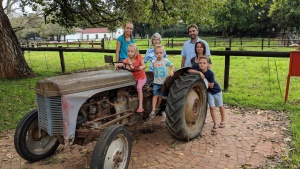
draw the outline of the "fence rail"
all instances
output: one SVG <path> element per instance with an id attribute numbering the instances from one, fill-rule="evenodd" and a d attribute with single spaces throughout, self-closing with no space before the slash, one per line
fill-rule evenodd
<path id="1" fill-rule="evenodd" d="M 263 38 L 259 39 L 255 38 L 255 39 L 232 38 L 227 39 L 209 38 L 205 39 L 211 47 L 225 47 L 229 46 L 230 48 L 235 47 L 260 47 L 262 51 L 264 48 L 273 47 L 294 47 L 299 45 L 300 43 L 300 39 L 293 39 L 283 38 L 279 39 Z M 23 48 L 24 47 L 38 47 L 53 46 L 57 47 L 61 45 L 66 45 L 64 46 L 68 47 L 89 48 L 97 48 L 108 49 L 108 47 L 104 46 L 105 44 L 105 40 L 103 39 L 100 41 L 95 41 L 91 40 L 85 41 L 74 41 L 70 42 L 66 41 L 56 42 L 34 41 L 28 41 L 21 43 Z M 167 39 L 162 42 L 162 44 L 168 47 L 174 48 L 175 47 L 182 46 L 185 41 L 186 40 L 171 39 Z M 136 39 L 136 42 L 144 42 L 140 44 L 138 45 L 141 46 L 147 47 L 151 46 L 151 43 L 149 39 Z"/>
<path id="2" fill-rule="evenodd" d="M 285 58 L 289 58 L 290 56 L 290 52 L 279 52 L 259 51 L 232 51 L 228 48 L 227 47 L 225 51 L 211 51 L 211 55 L 223 56 L 225 57 L 224 78 L 224 91 L 228 90 L 229 82 L 230 62 L 230 56 L 249 57 L 264 57 Z M 25 51 L 57 51 L 59 55 L 62 73 L 65 73 L 65 69 L 64 52 L 89 52 L 106 53 L 110 53 L 114 54 L 116 50 L 108 49 L 97 49 L 71 48 L 57 47 L 59 48 L 51 47 L 45 47 L 35 48 L 23 47 L 22 50 Z M 181 50 L 168 50 L 167 53 L 169 55 L 179 55 L 181 54 Z M 140 50 L 141 55 L 142 54 L 146 54 L 146 50 Z"/>
<path id="3" fill-rule="evenodd" d="M 73 46 L 71 47 L 78 46 L 78 48 L 80 48 L 84 46 L 91 46 L 91 48 L 95 48 L 93 47 L 98 46 L 98 48 L 102 48 L 102 49 L 106 48 L 104 47 L 105 43 L 103 38 L 101 41 L 81 41 L 75 42 L 77 41 L 69 42 L 67 41 L 55 42 L 35 41 L 30 41 L 32 42 L 26 41 L 25 43 L 21 43 L 21 46 L 25 48 L 28 47 L 45 47 L 53 46 L 58 47 L 62 45 L 66 45 L 68 47 Z"/>
<path id="4" fill-rule="evenodd" d="M 261 47 L 261 51 L 262 50 L 266 47 L 293 47 L 298 46 L 299 42 L 300 44 L 300 39 L 289 39 L 285 38 L 279 39 L 273 39 L 269 38 L 255 39 L 251 40 L 247 39 L 246 40 L 241 38 L 239 39 L 231 39 L 233 38 L 225 39 L 216 39 L 218 38 L 211 39 L 207 39 L 207 40 L 204 38 L 208 43 L 210 47 L 225 47 L 229 46 L 230 48 L 233 47 Z M 182 46 L 184 42 L 185 41 L 180 40 L 168 39 L 165 45 L 168 47 Z M 256 42 L 255 44 L 250 44 L 253 43 Z M 261 43 L 256 43 L 259 42 Z"/>

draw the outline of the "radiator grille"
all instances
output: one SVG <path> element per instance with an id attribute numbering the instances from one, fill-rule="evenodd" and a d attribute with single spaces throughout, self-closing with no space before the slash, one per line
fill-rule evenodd
<path id="1" fill-rule="evenodd" d="M 52 136 L 55 135 L 62 135 L 63 133 L 63 121 L 62 112 L 61 101 L 61 97 L 49 97 L 45 98 L 37 94 L 38 112 L 39 128 L 44 130 L 47 131 L 48 134 Z"/>

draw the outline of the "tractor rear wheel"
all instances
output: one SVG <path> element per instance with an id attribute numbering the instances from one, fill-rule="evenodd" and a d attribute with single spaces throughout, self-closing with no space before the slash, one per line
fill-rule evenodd
<path id="1" fill-rule="evenodd" d="M 166 114 L 166 123 L 169 131 L 173 137 L 184 140 L 188 141 L 198 136 L 201 132 L 204 125 L 207 111 L 207 89 L 204 82 L 199 75 L 194 74 L 185 74 L 176 79 L 172 85 L 167 99 Z"/>

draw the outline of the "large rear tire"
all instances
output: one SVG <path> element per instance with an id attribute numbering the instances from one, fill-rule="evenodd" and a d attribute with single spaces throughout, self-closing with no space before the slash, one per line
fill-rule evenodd
<path id="1" fill-rule="evenodd" d="M 128 167 L 130 160 L 132 144 L 132 138 L 130 133 L 127 128 L 121 125 L 117 124 L 109 127 L 105 130 L 98 140 L 93 153 L 91 161 L 90 166 L 91 169 L 124 169 L 128 168 Z"/>
<path id="2" fill-rule="evenodd" d="M 201 132 L 204 125 L 207 111 L 207 89 L 204 82 L 199 75 L 194 74 L 185 74 L 174 81 L 172 85 L 167 99 L 166 114 L 166 123 L 169 131 L 173 137 L 184 140 L 188 141 L 198 136 Z"/>
<path id="3" fill-rule="evenodd" d="M 35 162 L 45 158 L 53 154 L 59 145 L 59 141 L 55 138 L 48 135 L 45 131 L 41 131 L 42 135 L 42 137 L 39 137 L 38 122 L 38 111 L 36 110 L 32 110 L 26 115 L 25 115 L 19 123 L 15 131 L 14 138 L 14 142 L 15 148 L 18 154 L 24 159 L 31 162 Z"/>

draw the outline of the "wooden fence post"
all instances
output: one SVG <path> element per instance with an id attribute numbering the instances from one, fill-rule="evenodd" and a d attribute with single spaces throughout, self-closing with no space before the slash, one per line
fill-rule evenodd
<path id="1" fill-rule="evenodd" d="M 230 55 L 227 55 L 226 53 L 225 57 L 225 61 L 224 76 L 224 91 L 227 91 L 228 90 L 229 82 L 229 78 L 230 62 Z M 231 49 L 228 47 L 226 47 L 226 51 L 230 51 Z"/>
<path id="2" fill-rule="evenodd" d="M 105 49 L 105 45 L 104 44 L 105 42 L 103 37 L 101 40 L 101 48 L 104 49 Z"/>
<path id="3" fill-rule="evenodd" d="M 261 49 L 262 50 L 263 50 L 264 44 L 264 39 L 262 37 Z"/>
<path id="4" fill-rule="evenodd" d="M 240 38 L 240 45 L 242 48 L 242 38 Z"/>
<path id="5" fill-rule="evenodd" d="M 270 37 L 268 40 L 268 47 L 270 47 Z"/>
<path id="6" fill-rule="evenodd" d="M 173 49 L 173 38 L 171 41 L 171 46 Z"/>
<path id="7" fill-rule="evenodd" d="M 62 73 L 65 73 L 65 64 L 64 59 L 63 50 L 59 50 L 59 54 L 61 65 Z M 58 46 L 59 49 L 62 49 L 62 46 Z"/>
<path id="8" fill-rule="evenodd" d="M 214 42 L 214 47 L 216 47 L 216 43 L 217 39 L 215 37 Z"/>
<path id="9" fill-rule="evenodd" d="M 92 48 L 94 48 L 94 44 L 92 39 Z"/>
<path id="10" fill-rule="evenodd" d="M 231 50 L 231 46 L 232 40 L 233 39 L 229 38 L 229 47 Z"/>

